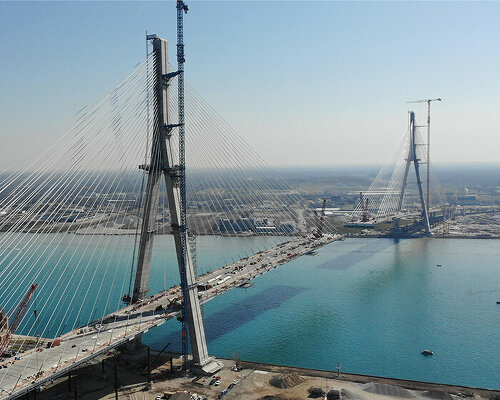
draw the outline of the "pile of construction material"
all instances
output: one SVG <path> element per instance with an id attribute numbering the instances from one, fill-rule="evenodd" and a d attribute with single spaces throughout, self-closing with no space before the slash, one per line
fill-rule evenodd
<path id="1" fill-rule="evenodd" d="M 403 398 L 413 398 L 416 396 L 404 388 L 397 386 L 393 385 L 371 382 L 360 386 L 366 392 L 377 394 L 394 397 Z"/>
<path id="2" fill-rule="evenodd" d="M 450 394 L 446 392 L 441 390 L 432 389 L 421 393 L 422 396 L 433 399 L 440 400 L 453 400 L 453 398 Z"/>
<path id="3" fill-rule="evenodd" d="M 284 374 L 271 378 L 270 382 L 269 382 L 272 386 L 283 389 L 291 388 L 296 386 L 303 382 L 304 380 L 301 376 L 296 373 L 290 373 L 288 374 Z"/>

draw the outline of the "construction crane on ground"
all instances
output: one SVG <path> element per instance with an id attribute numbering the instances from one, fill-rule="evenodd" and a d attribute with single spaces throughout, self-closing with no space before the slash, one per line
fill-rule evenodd
<path id="1" fill-rule="evenodd" d="M 12 318 L 12 322 L 9 327 L 7 315 L 0 322 L 0 332 L 5 330 L 5 334 L 0 338 L 0 357 L 4 354 L 8 347 L 13 334 L 14 334 L 24 318 L 28 309 L 29 304 L 38 285 L 39 284 L 32 284 L 30 288 L 26 294 L 23 300 L 20 302 L 15 311 Z"/>
<path id="2" fill-rule="evenodd" d="M 426 204 L 427 210 L 429 210 L 430 204 L 430 108 L 431 102 L 436 101 L 442 101 L 442 98 L 436 98 L 434 99 L 426 99 L 411 101 L 407 101 L 407 103 L 427 103 L 428 112 L 427 121 L 427 164 L 426 185 Z"/>
<path id="3" fill-rule="evenodd" d="M 317 238 L 321 238 L 323 235 L 323 231 L 325 216 L 325 212 L 326 204 L 328 200 L 327 198 L 323 198 L 322 208 L 321 210 L 321 214 L 319 218 L 316 209 L 314 212 L 316 219 L 317 229 L 314 235 Z"/>
<path id="4" fill-rule="evenodd" d="M 360 192 L 360 202 L 362 210 L 362 222 L 368 222 L 369 218 L 368 213 L 368 208 L 369 198 L 364 199 L 363 194 L 363 192 Z"/>

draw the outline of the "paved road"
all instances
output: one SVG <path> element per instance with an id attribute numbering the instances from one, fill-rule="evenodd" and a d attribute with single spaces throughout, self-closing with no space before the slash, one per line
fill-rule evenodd
<path id="1" fill-rule="evenodd" d="M 19 355 L 19 360 L 8 359 L 0 364 L 7 367 L 0 369 L 0 400 L 15 398 L 66 373 L 72 369 L 129 341 L 179 314 L 181 295 L 179 285 L 145 299 L 142 303 L 128 306 L 84 327 L 76 329 L 59 337 L 60 345 L 50 348 L 36 348 Z M 203 303 L 276 267 L 341 238 L 341 235 L 324 235 L 320 240 L 311 236 L 297 238 L 266 251 L 257 254 L 198 277 L 199 299 Z"/>

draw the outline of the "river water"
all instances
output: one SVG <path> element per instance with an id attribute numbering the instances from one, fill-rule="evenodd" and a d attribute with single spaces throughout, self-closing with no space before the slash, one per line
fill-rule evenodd
<path id="1" fill-rule="evenodd" d="M 241 359 L 312 368 L 335 370 L 339 361 L 343 371 L 357 373 L 500 389 L 500 306 L 495 303 L 500 300 L 500 240 L 418 239 L 395 242 L 391 239 L 349 239 L 342 242 L 335 242 L 319 250 L 317 256 L 304 256 L 269 272 L 255 280 L 255 285 L 248 289 L 236 289 L 213 300 L 204 306 L 208 344 L 211 354 L 227 357 L 238 355 Z M 178 322 L 172 321 L 158 331 L 146 334 L 145 341 L 158 349 L 170 341 L 174 348 L 179 348 Z M 431 349 L 435 354 L 429 358 L 420 354 L 422 349 Z"/>
<path id="2" fill-rule="evenodd" d="M 500 300 L 500 240 L 418 239 L 395 241 L 391 239 L 348 239 L 329 244 L 312 256 L 304 256 L 258 277 L 253 287 L 246 289 L 237 288 L 211 301 L 204 306 L 207 339 L 210 354 L 223 357 L 238 356 L 242 359 L 311 368 L 335 370 L 339 361 L 343 371 L 348 372 L 500 389 L 500 306 L 495 303 Z M 21 294 L 28 283 L 41 282 L 32 308 L 37 308 L 40 322 L 37 327 L 28 313 L 20 332 L 34 334 L 34 329 L 46 336 L 59 334 L 120 307 L 119 297 L 128 289 L 129 272 L 134 242 L 132 237 L 105 237 L 46 235 L 43 241 L 51 250 L 50 255 L 42 255 L 39 250 L 26 248 L 29 238 L 21 240 L 0 266 L 2 272 L 19 252 L 36 255 L 14 279 L 24 282 L 18 286 Z M 219 266 L 263 248 L 267 238 L 229 238 L 204 236 L 197 239 L 198 266 L 202 271 Z M 171 237 L 157 238 L 152 270 L 151 290 L 155 292 L 179 282 Z M 180 350 L 180 323 L 170 321 L 144 335 L 144 342 L 159 350 L 170 341 L 172 350 Z M 5 294 L 10 282 L 0 280 L 0 293 Z M 431 349 L 435 355 L 426 358 L 420 354 L 422 349 Z M 77 261 L 78 268 L 70 267 Z"/>

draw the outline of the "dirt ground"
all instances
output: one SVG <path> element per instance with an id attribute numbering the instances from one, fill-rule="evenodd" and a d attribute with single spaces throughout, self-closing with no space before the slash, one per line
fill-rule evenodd
<path id="1" fill-rule="evenodd" d="M 210 385 L 211 377 L 184 376 L 179 373 L 180 361 L 177 357 L 172 359 L 173 373 L 170 368 L 170 355 L 162 356 L 160 360 L 153 355 L 149 358 L 156 368 L 151 371 L 152 386 L 147 385 L 147 359 L 144 352 L 140 354 L 112 354 L 74 372 L 70 378 L 66 376 L 59 379 L 36 394 L 36 400 L 55 400 L 76 399 L 89 400 L 106 399 L 111 400 L 116 399 L 115 386 L 115 375 L 118 389 L 118 398 L 126 400 L 151 400 L 177 392 L 186 391 L 192 394 L 196 393 L 200 399 L 217 399 L 232 383 L 237 381 L 222 398 L 226 400 L 282 400 L 289 400 L 313 398 L 308 390 L 312 387 L 322 388 L 326 393 L 335 388 L 344 400 L 397 400 L 412 398 L 419 400 L 461 400 L 465 397 L 481 400 L 500 400 L 500 392 L 488 390 L 364 376 L 325 371 L 320 371 L 245 362 L 239 362 L 243 370 L 237 371 L 230 370 L 236 363 L 232 360 L 221 360 L 226 367 L 216 374 L 221 376 L 221 385 Z M 296 378 L 291 380 L 296 386 L 284 388 L 274 386 L 269 382 L 274 378 L 273 383 L 285 381 L 291 374 Z M 32 392 L 28 398 L 35 398 Z M 324 395 L 316 398 L 326 399 Z"/>

